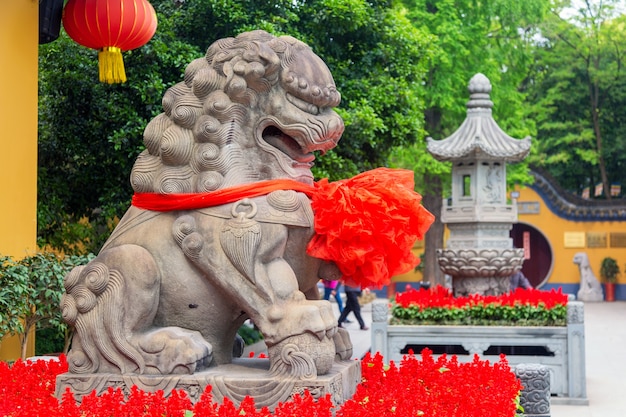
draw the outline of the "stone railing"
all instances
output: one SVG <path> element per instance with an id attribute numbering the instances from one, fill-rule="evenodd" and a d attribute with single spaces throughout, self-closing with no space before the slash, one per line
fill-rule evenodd
<path id="1" fill-rule="evenodd" d="M 498 361 L 500 353 L 504 353 L 511 367 L 522 364 L 540 364 L 546 367 L 550 374 L 550 390 L 553 402 L 561 404 L 587 405 L 588 401 L 586 393 L 585 345 L 584 334 L 584 310 L 582 302 L 574 301 L 568 302 L 568 313 L 567 326 L 559 327 L 483 326 L 411 325 L 389 325 L 389 300 L 375 300 L 372 305 L 371 353 L 379 352 L 388 361 L 399 363 L 403 356 L 411 349 L 418 355 L 425 346 L 432 350 L 435 355 L 444 353 L 456 355 L 460 361 L 471 361 L 475 354 L 492 362 Z"/>

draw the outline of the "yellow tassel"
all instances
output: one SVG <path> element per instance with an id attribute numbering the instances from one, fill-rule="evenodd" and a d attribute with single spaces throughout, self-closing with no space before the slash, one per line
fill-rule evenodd
<path id="1" fill-rule="evenodd" d="M 98 52 L 99 64 L 99 76 L 100 82 L 105 82 L 110 84 L 115 83 L 123 83 L 127 81 L 126 75 L 125 73 L 121 49 L 116 47 L 104 47 Z"/>

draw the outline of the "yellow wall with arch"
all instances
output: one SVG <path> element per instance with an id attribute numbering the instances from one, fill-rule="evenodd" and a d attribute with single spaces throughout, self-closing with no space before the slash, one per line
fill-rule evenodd
<path id="1" fill-rule="evenodd" d="M 0 141 L 3 150 L 0 154 L 0 179 L 2 183 L 0 194 L 0 254 L 21 257 L 36 252 L 37 209 L 37 167 L 38 85 L 38 0 L 5 0 L 0 2 L 0 56 L 2 60 L 0 67 Z M 0 360 L 14 360 L 20 357 L 19 342 L 16 337 L 7 337 L 0 342 Z M 34 346 L 29 346 L 28 355 L 34 355 Z"/>
<path id="2" fill-rule="evenodd" d="M 622 272 L 618 278 L 618 284 L 626 284 L 626 275 L 624 271 L 626 263 L 626 247 L 611 246 L 611 234 L 626 234 L 626 221 L 573 221 L 557 216 L 546 204 L 540 195 L 530 187 L 519 187 L 518 207 L 531 204 L 538 208 L 536 213 L 525 213 L 521 209 L 518 217 L 518 221 L 531 225 L 544 235 L 549 242 L 553 253 L 553 268 L 548 278 L 547 284 L 555 285 L 564 284 L 577 284 L 581 281 L 578 266 L 573 263 L 574 255 L 579 252 L 587 252 L 592 270 L 600 281 L 600 264 L 605 257 L 611 257 L 616 260 Z M 590 234 L 601 236 L 606 235 L 606 247 L 591 247 L 589 240 L 575 242 L 577 237 L 586 237 Z"/>

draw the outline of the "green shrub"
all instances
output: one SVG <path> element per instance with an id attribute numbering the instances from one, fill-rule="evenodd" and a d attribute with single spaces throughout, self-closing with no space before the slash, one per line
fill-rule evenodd
<path id="1" fill-rule="evenodd" d="M 34 329 L 51 329 L 59 337 L 63 337 L 67 345 L 69 344 L 70 332 L 62 317 L 60 306 L 60 300 L 64 290 L 63 281 L 66 274 L 76 266 L 86 264 L 95 255 L 70 256 L 60 257 L 51 252 L 43 252 L 17 260 L 9 256 L 0 256 L 0 339 L 7 335 L 16 335 L 20 338 L 22 359 L 26 356 L 26 348 L 30 332 Z"/>
<path id="2" fill-rule="evenodd" d="M 255 327 L 246 323 L 245 323 L 239 328 L 238 333 L 243 339 L 246 346 L 249 346 L 263 339 L 261 332 Z"/>
<path id="3" fill-rule="evenodd" d="M 616 260 L 610 257 L 605 257 L 602 261 L 600 270 L 600 274 L 603 279 L 608 283 L 613 283 L 617 282 L 617 278 L 620 273 L 620 270 Z"/>

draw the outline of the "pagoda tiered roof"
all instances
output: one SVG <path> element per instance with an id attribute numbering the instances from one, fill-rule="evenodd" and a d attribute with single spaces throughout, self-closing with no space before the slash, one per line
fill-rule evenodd
<path id="1" fill-rule="evenodd" d="M 518 162 L 524 159 L 530 151 L 531 141 L 530 136 L 523 139 L 516 139 L 508 135 L 501 129 L 493 118 L 492 113 L 493 103 L 490 99 L 491 85 L 489 79 L 484 75 L 478 72 L 469 82 L 470 99 L 467 105 L 467 114 L 466 118 L 459 128 L 450 136 L 441 140 L 436 140 L 427 137 L 427 148 L 433 157 L 440 161 L 477 160 L 496 160 L 506 162 Z"/>

